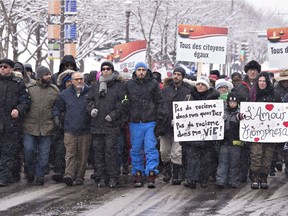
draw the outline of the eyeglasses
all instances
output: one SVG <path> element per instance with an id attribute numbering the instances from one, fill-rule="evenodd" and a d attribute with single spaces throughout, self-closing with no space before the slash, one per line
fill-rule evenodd
<path id="1" fill-rule="evenodd" d="M 76 78 L 72 80 L 78 81 L 82 81 L 84 79 L 82 78 Z"/>
<path id="2" fill-rule="evenodd" d="M 106 68 L 102 68 L 101 71 L 103 71 L 107 70 L 108 71 L 112 69 L 109 67 Z"/>
<path id="3" fill-rule="evenodd" d="M 9 66 L 5 65 L 0 65 L 0 68 L 5 68 L 3 69 L 11 68 Z"/>

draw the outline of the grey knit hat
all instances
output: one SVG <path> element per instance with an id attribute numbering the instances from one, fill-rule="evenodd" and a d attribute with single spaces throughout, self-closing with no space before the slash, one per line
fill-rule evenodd
<path id="1" fill-rule="evenodd" d="M 44 66 L 39 66 L 37 69 L 36 73 L 38 78 L 41 78 L 45 75 L 50 72 L 51 73 L 50 69 Z"/>

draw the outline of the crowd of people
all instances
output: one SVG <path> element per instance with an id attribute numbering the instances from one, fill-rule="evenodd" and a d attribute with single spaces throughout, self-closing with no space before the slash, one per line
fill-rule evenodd
<path id="1" fill-rule="evenodd" d="M 207 76 L 201 76 L 193 79 L 187 79 L 187 73 L 183 67 L 174 67 L 173 75 L 162 80 L 159 72 L 152 72 L 144 62 L 136 63 L 132 75 L 125 78 L 114 68 L 113 61 L 103 61 L 99 72 L 93 71 L 86 77 L 78 70 L 74 57 L 66 54 L 61 61 L 58 72 L 52 75 L 50 69 L 40 65 L 34 74 L 31 64 L 24 64 L 7 59 L 0 59 L 0 187 L 21 181 L 21 171 L 23 170 L 28 184 L 43 185 L 49 164 L 53 164 L 53 180 L 58 183 L 64 183 L 68 186 L 84 184 L 87 163 L 95 169 L 91 178 L 95 180 L 96 187 L 118 187 L 120 175 L 128 173 L 130 163 L 135 187 L 143 187 L 146 182 L 148 188 L 156 188 L 155 180 L 161 171 L 164 182 L 187 187 L 193 189 L 197 188 L 197 183 L 203 188 L 208 187 L 208 182 L 214 182 L 220 190 L 228 187 L 237 188 L 240 182 L 245 182 L 250 179 L 252 189 L 268 189 L 267 175 L 274 176 L 277 169 L 282 172 L 283 162 L 288 163 L 288 147 L 283 143 L 278 144 L 274 143 L 242 142 L 239 137 L 239 124 L 246 116 L 238 110 L 242 101 L 253 102 L 288 102 L 288 72 L 283 70 L 277 78 L 266 72 L 261 72 L 261 65 L 253 60 L 247 63 L 244 68 L 246 74 L 243 78 L 237 71 L 231 75 L 231 79 L 214 70 Z M 223 100 L 225 128 L 223 140 L 211 141 L 204 140 L 179 142 L 174 141 L 173 101 L 197 101 L 199 100 Z M 285 173 L 288 178 L 288 169 L 285 167 Z"/>

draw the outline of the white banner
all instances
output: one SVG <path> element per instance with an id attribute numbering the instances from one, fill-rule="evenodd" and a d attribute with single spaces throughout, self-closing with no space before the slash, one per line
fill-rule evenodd
<path id="1" fill-rule="evenodd" d="M 227 39 L 228 29 L 226 28 L 215 27 L 205 26 L 196 26 L 180 24 L 178 27 L 178 31 L 176 53 L 176 57 L 177 61 L 182 61 L 197 62 L 208 63 L 225 64 L 226 60 L 227 44 Z"/>
<path id="2" fill-rule="evenodd" d="M 240 140 L 244 141 L 253 142 L 278 143 L 284 142 L 288 141 L 288 103 L 279 103 L 245 102 L 241 102 L 240 112 L 245 114 L 245 119 L 240 121 Z"/>
<path id="3" fill-rule="evenodd" d="M 224 114 L 224 105 L 223 100 L 202 100 L 198 101 L 189 101 L 173 102 L 173 110 L 174 132 L 174 141 L 190 141 L 219 140 L 223 140 L 224 136 L 224 122 L 223 118 Z"/>
<path id="4" fill-rule="evenodd" d="M 135 65 L 139 62 L 145 62 L 146 52 L 146 44 L 147 44 L 145 40 L 137 40 L 139 41 L 134 41 L 114 46 L 114 54 L 113 58 L 114 62 L 114 69 L 120 72 L 124 71 L 124 69 L 128 70 L 129 73 L 132 74 L 134 70 Z"/>
<path id="5" fill-rule="evenodd" d="M 267 29 L 268 50 L 268 54 L 269 64 L 270 67 L 275 67 L 281 69 L 287 69 L 288 48 L 288 29 L 287 27 L 283 27 L 281 28 L 273 28 Z"/>

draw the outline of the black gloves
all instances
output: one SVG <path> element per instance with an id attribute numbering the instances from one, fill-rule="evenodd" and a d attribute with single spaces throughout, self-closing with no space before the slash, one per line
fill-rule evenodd
<path id="1" fill-rule="evenodd" d="M 54 125 L 56 129 L 62 129 L 62 124 L 58 116 L 55 116 L 53 120 L 54 121 Z"/>

